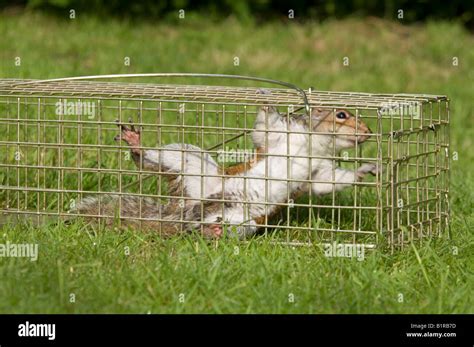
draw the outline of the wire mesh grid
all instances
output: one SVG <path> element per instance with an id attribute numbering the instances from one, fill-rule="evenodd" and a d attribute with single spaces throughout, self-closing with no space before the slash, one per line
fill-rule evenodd
<path id="1" fill-rule="evenodd" d="M 329 242 L 360 244 L 373 247 L 382 243 L 394 249 L 412 241 L 440 235 L 449 229 L 449 107 L 447 97 L 432 95 L 347 93 L 306 90 L 310 111 L 305 113 L 305 101 L 298 90 L 285 88 L 266 88 L 263 94 L 259 88 L 243 87 L 59 80 L 47 81 L 0 79 L 0 210 L 4 220 L 21 219 L 41 224 L 51 219 L 101 221 L 102 225 L 131 227 L 165 234 L 197 231 L 209 236 L 219 236 L 225 232 L 243 237 L 255 233 L 269 234 L 293 245 Z"/>

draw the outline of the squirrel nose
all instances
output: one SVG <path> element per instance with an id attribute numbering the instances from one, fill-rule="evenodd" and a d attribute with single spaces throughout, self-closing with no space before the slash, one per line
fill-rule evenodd
<path id="1" fill-rule="evenodd" d="M 367 135 L 359 135 L 357 139 L 357 141 L 359 144 L 364 142 L 371 136 Z M 367 126 L 363 127 L 365 128 L 363 132 L 361 133 L 366 134 L 372 134 L 372 133 L 371 129 Z"/>

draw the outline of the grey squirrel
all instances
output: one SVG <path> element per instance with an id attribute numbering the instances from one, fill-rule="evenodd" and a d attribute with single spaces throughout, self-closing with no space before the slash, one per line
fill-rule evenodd
<path id="1" fill-rule="evenodd" d="M 327 158 L 345 148 L 353 148 L 355 144 L 364 142 L 370 135 L 370 130 L 364 123 L 345 110 L 325 110 L 321 108 L 312 108 L 310 118 L 306 115 L 281 115 L 273 106 L 262 106 L 258 112 L 252 138 L 258 153 L 257 160 L 222 170 L 209 154 L 198 147 L 188 144 L 171 144 L 155 150 L 141 150 L 140 145 L 140 130 L 120 123 L 121 135 L 115 140 L 124 140 L 129 146 L 136 165 L 144 170 L 157 171 L 168 178 L 170 202 L 162 205 L 159 200 L 144 197 L 111 195 L 83 199 L 78 205 L 75 212 L 88 216 L 105 216 L 105 223 L 111 226 L 118 209 L 122 218 L 122 225 L 160 231 L 164 236 L 200 229 L 204 236 L 220 238 L 226 225 L 241 238 L 255 233 L 259 224 L 278 209 L 278 204 L 285 203 L 288 197 L 311 190 L 318 195 L 328 193 L 333 189 L 340 190 L 363 178 L 367 173 L 376 174 L 376 164 L 364 164 L 355 171 L 334 167 L 334 161 Z M 316 181 L 310 184 L 303 181 Z"/>

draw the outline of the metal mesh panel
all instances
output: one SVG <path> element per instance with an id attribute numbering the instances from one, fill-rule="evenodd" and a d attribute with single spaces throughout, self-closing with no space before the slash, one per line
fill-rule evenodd
<path id="1" fill-rule="evenodd" d="M 228 227 L 256 229 L 258 233 L 271 234 L 291 244 L 305 244 L 313 241 L 354 243 L 374 246 L 382 242 L 393 248 L 402 247 L 411 241 L 440 235 L 447 230 L 449 215 L 449 110 L 447 97 L 430 95 L 347 93 L 306 91 L 310 107 L 326 110 L 333 120 L 324 119 L 327 128 L 321 129 L 313 116 L 305 119 L 304 102 L 299 93 L 293 89 L 270 88 L 263 94 L 256 88 L 85 81 L 56 81 L 37 83 L 31 80 L 2 79 L 0 83 L 0 209 L 3 220 L 18 217 L 39 223 L 58 218 L 113 219 L 118 227 L 130 220 L 135 227 L 145 229 L 147 225 L 160 234 L 172 224 L 180 232 L 215 230 L 217 222 L 224 224 L 235 217 L 234 205 L 243 209 L 244 219 Z M 281 131 L 268 124 L 262 132 L 266 148 L 272 134 L 281 134 L 283 152 L 279 153 L 257 149 L 252 136 L 260 107 L 274 106 L 288 125 Z M 342 124 L 334 115 L 342 109 L 350 113 L 354 125 L 351 136 L 367 136 L 363 143 L 358 140 L 341 150 L 337 142 L 347 134 L 341 131 Z M 133 119 L 134 127 L 142 128 L 138 147 L 133 150 L 124 140 L 115 121 L 127 126 L 129 117 Z M 355 172 L 366 163 L 377 165 L 376 176 L 367 175 L 340 188 L 341 174 Z M 177 167 L 150 167 L 144 159 L 145 151 L 173 158 Z M 97 199 L 97 208 L 92 212 L 77 211 L 77 206 L 88 199 Z M 316 145 L 322 135 L 331 140 L 323 156 Z M 300 159 L 294 146 L 298 146 L 298 139 L 304 139 L 306 148 Z M 219 221 L 205 220 L 210 211 L 220 211 Z M 116 201 L 112 217 L 107 201 L 112 195 Z M 135 196 L 133 212 L 124 211 L 131 198 Z M 323 178 L 315 172 L 332 169 L 332 174 Z M 233 195 L 233 186 L 243 189 L 239 198 Z M 256 207 L 265 211 L 257 218 L 251 213 Z M 306 174 L 295 174 L 300 161 Z M 208 170 L 209 163 L 216 163 L 217 171 Z M 371 129 L 371 134 L 361 132 L 364 125 Z M 259 187 L 253 194 L 246 189 L 254 189 L 253 183 Z M 262 171 L 250 170 L 260 164 Z M 296 130 L 301 122 L 306 130 Z M 155 209 L 148 213 L 151 200 Z"/>

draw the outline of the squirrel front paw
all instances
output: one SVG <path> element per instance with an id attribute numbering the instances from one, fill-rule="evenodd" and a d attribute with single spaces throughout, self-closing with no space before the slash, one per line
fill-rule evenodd
<path id="1" fill-rule="evenodd" d="M 381 171 L 379 169 L 377 164 L 371 163 L 366 163 L 362 165 L 357 169 L 357 175 L 360 179 L 364 177 L 366 175 L 370 173 L 372 175 L 376 176 L 378 172 L 380 175 L 381 173 Z"/>
<path id="2" fill-rule="evenodd" d="M 129 127 L 124 124 L 120 123 L 121 122 L 117 119 L 116 121 L 117 125 L 121 130 L 121 135 L 119 135 L 115 136 L 114 140 L 116 141 L 120 141 L 120 138 L 121 139 L 127 143 L 130 147 L 137 149 L 140 145 L 140 136 L 141 130 L 140 128 L 136 128 L 133 123 L 131 117 L 129 120 L 130 125 Z"/>

